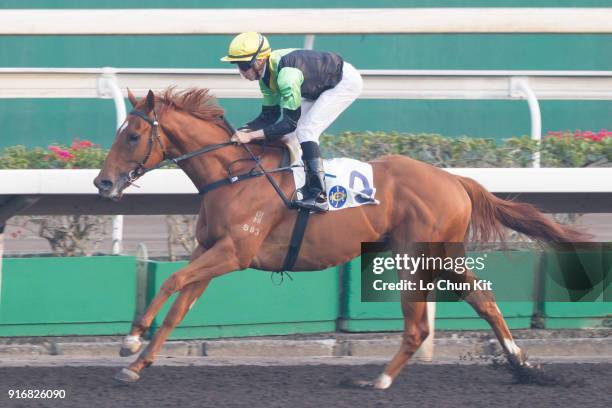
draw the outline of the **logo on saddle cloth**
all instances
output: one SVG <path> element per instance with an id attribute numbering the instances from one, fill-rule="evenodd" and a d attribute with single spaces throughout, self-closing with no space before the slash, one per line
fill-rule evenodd
<path id="1" fill-rule="evenodd" d="M 334 185 L 329 191 L 328 200 L 330 204 L 335 208 L 340 208 L 346 203 L 348 196 L 347 190 L 343 187 L 339 185 Z"/>

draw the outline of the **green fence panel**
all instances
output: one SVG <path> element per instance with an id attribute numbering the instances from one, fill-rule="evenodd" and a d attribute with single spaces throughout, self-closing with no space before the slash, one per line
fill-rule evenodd
<path id="1" fill-rule="evenodd" d="M 338 314 L 339 268 L 331 268 L 323 271 L 291 273 L 292 279 L 285 277 L 283 282 L 279 284 L 279 276 L 270 277 L 270 273 L 251 269 L 231 273 L 214 279 L 201 297 L 194 305 L 180 325 L 173 330 L 170 338 L 179 339 L 291 334 L 298 333 L 331 332 L 336 331 L 336 321 Z M 148 303 L 158 291 L 164 280 L 187 262 L 150 262 L 148 270 Z M 174 295 L 164 306 L 151 326 L 152 333 L 160 326 L 176 295 Z"/>
<path id="2" fill-rule="evenodd" d="M 0 336 L 89 335 L 107 335 L 128 333 L 135 311 L 136 280 L 135 275 L 135 258 L 130 256 L 95 256 L 97 257 L 53 258 L 8 258 L 3 260 L 2 282 L 0 304 Z"/>
<path id="3" fill-rule="evenodd" d="M 403 321 L 399 303 L 393 302 L 361 302 L 361 258 L 357 257 L 345 265 L 342 276 L 341 316 L 339 322 L 339 328 L 344 331 L 354 332 L 367 331 L 393 331 L 402 330 L 403 326 Z"/>
<path id="4" fill-rule="evenodd" d="M 534 301 L 530 300 L 533 292 L 533 273 L 535 257 L 531 252 L 493 252 L 487 254 L 486 270 L 478 273 L 478 277 L 484 279 L 493 279 L 495 287 L 503 288 L 504 298 L 497 303 L 511 329 L 529 328 L 534 308 Z M 343 276 L 343 293 L 341 310 L 340 328 L 345 331 L 355 332 L 364 331 L 400 331 L 404 328 L 399 302 L 361 302 L 361 275 L 360 258 L 356 258 L 346 265 Z M 459 330 L 488 329 L 488 324 L 476 314 L 466 302 L 437 302 L 436 309 L 436 329 Z"/>
<path id="5" fill-rule="evenodd" d="M 570 254 L 557 254 L 550 252 L 545 252 L 542 267 L 544 278 L 545 299 L 562 299 L 566 301 L 546 301 L 543 305 L 544 323 L 546 328 L 553 329 L 565 328 L 570 329 L 601 328 L 612 328 L 612 285 L 610 285 L 612 262 L 612 252 L 608 251 L 601 253 L 584 253 L 577 257 Z M 575 290 L 569 293 L 567 289 L 568 283 L 563 281 L 563 274 L 570 280 L 569 286 L 573 288 L 588 287 L 588 282 L 580 282 L 586 277 L 595 284 L 592 290 Z M 586 275 L 584 271 L 591 271 Z"/>

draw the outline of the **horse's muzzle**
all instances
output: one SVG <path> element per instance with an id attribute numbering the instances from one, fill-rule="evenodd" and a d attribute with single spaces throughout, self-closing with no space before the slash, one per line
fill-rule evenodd
<path id="1" fill-rule="evenodd" d="M 119 182 L 114 183 L 112 180 L 101 178 L 99 175 L 94 181 L 94 185 L 97 187 L 99 195 L 105 198 L 108 198 L 117 201 L 122 197 L 122 192 L 125 187 L 128 183 L 128 177 L 122 175 L 119 179 Z"/>

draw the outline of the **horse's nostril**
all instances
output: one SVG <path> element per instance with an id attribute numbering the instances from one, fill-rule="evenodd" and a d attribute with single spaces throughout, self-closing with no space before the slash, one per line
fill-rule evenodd
<path id="1" fill-rule="evenodd" d="M 100 180 L 98 184 L 98 188 L 102 190 L 110 190 L 113 186 L 113 182 L 109 180 Z"/>

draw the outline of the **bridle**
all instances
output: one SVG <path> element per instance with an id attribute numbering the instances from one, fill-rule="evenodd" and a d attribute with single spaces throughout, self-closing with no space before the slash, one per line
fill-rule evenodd
<path id="1" fill-rule="evenodd" d="M 144 112 L 134 109 L 128 114 L 136 116 L 147 122 L 152 127 L 148 141 L 148 148 L 144 158 L 141 162 L 137 163 L 136 167 L 128 173 L 128 182 L 132 183 L 141 176 L 151 171 L 165 166 L 170 163 L 178 164 L 179 162 L 226 146 L 235 145 L 239 143 L 230 141 L 211 145 L 201 149 L 183 155 L 175 158 L 168 158 L 162 141 L 158 133 L 159 121 L 155 109 L 153 109 L 153 120 Z M 145 166 L 152 153 L 155 142 L 157 140 L 162 152 L 162 161 L 153 167 L 147 168 Z M 225 124 L 230 135 L 234 133 L 233 129 L 229 123 L 223 118 Z"/>
<path id="2" fill-rule="evenodd" d="M 162 141 L 158 132 L 159 123 L 156 111 L 153 108 L 153 119 L 149 118 L 148 115 L 141 111 L 133 109 L 129 114 L 139 117 L 151 126 L 151 133 L 149 138 L 147 151 L 142 161 L 138 162 L 135 169 L 131 170 L 128 174 L 128 181 L 131 183 L 148 171 L 145 166 L 152 154 L 155 141 L 157 141 L 162 151 L 162 162 L 166 160 L 166 152 Z"/>
<path id="3" fill-rule="evenodd" d="M 158 128 L 160 125 L 156 111 L 153 109 L 153 119 L 140 110 L 134 109 L 128 114 L 136 116 L 148 123 L 151 127 L 147 152 L 143 160 L 137 164 L 135 168 L 128 173 L 127 178 L 128 183 L 131 184 L 143 175 L 149 172 L 165 166 L 170 163 L 178 164 L 179 162 L 228 146 L 240 146 L 244 148 L 250 156 L 250 160 L 254 161 L 260 171 L 253 171 L 254 169 L 246 173 L 238 175 L 232 175 L 231 172 L 228 178 L 222 179 L 199 188 L 200 195 L 224 185 L 231 184 L 254 177 L 265 175 L 284 203 L 288 208 L 292 208 L 292 203 L 287 197 L 269 173 L 288 171 L 294 166 L 282 167 L 275 169 L 266 171 L 261 164 L 259 159 L 246 144 L 243 144 L 229 140 L 223 143 L 213 144 L 175 158 L 167 158 L 166 150 L 158 132 Z M 157 141 L 162 151 L 162 161 L 153 167 L 147 168 L 145 166 L 152 154 L 155 141 Z M 230 138 L 236 131 L 224 116 L 222 118 L 224 126 L 219 125 L 227 132 Z"/>

